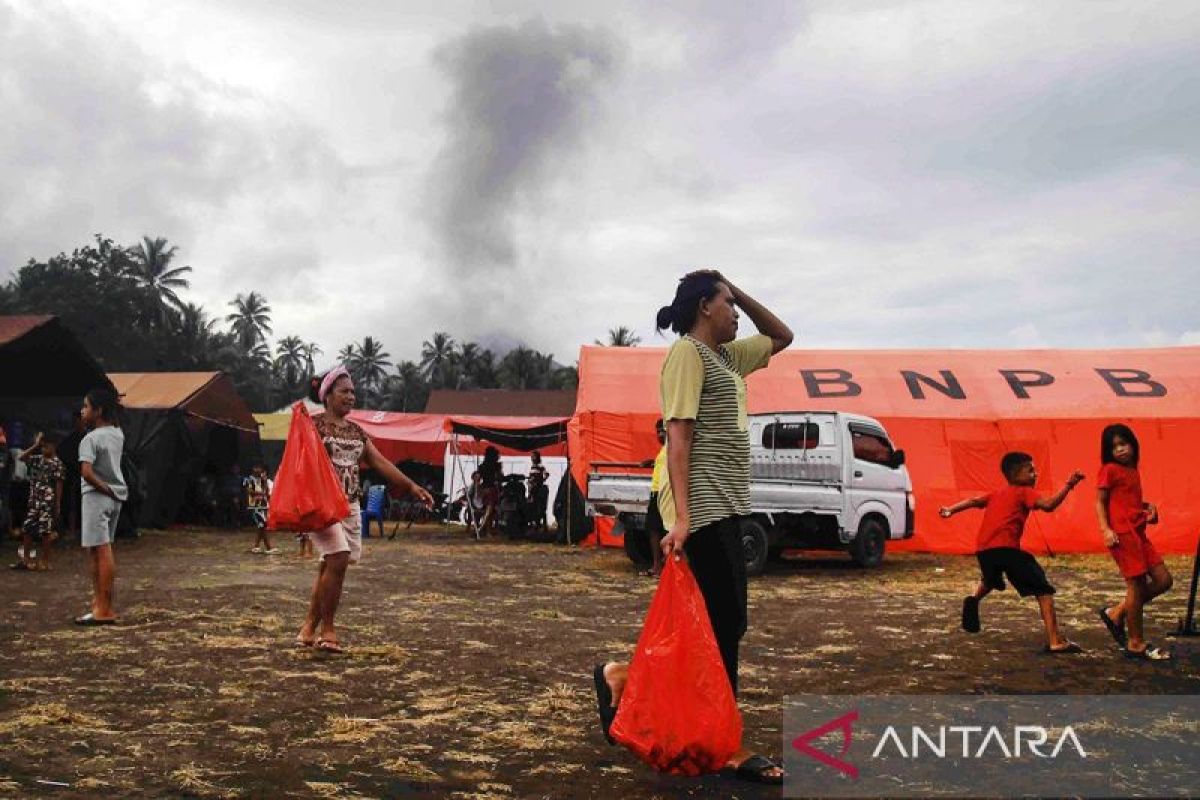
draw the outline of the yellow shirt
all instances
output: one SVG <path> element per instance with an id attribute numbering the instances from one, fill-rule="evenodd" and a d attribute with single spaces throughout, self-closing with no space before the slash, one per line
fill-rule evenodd
<path id="1" fill-rule="evenodd" d="M 653 469 L 651 480 L 651 493 L 658 493 L 666 483 L 667 469 L 667 449 L 664 445 L 658 453 L 655 459 Z"/>
<path id="2" fill-rule="evenodd" d="M 731 516 L 750 514 L 749 487 L 749 444 L 745 377 L 768 364 L 772 349 L 772 339 L 760 334 L 719 346 L 714 350 L 690 336 L 681 337 L 669 350 L 661 372 L 660 387 L 664 423 L 674 420 L 695 420 L 695 427 L 690 455 L 688 490 L 689 527 L 692 531 Z M 676 519 L 674 501 L 669 476 L 665 476 L 658 495 L 660 513 L 668 531 Z"/>

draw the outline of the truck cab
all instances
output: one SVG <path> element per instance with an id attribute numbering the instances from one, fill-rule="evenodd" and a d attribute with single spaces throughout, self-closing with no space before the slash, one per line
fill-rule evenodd
<path id="1" fill-rule="evenodd" d="M 895 448 L 883 425 L 873 418 L 840 412 L 799 411 L 753 415 L 749 418 L 751 515 L 742 521 L 742 542 L 749 573 L 762 573 L 768 560 L 789 549 L 845 550 L 860 567 L 876 567 L 882 563 L 887 541 L 912 537 L 914 503 L 903 451 Z M 650 561 L 649 540 L 645 530 L 645 511 L 649 496 L 649 476 L 623 472 L 606 472 L 602 467 L 589 477 L 588 500 L 595 513 L 616 516 L 624 530 L 626 551 L 635 562 Z"/>

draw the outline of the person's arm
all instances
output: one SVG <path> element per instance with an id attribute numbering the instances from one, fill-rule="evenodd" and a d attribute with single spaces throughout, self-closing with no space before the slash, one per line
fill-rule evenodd
<path id="1" fill-rule="evenodd" d="M 1084 479 L 1084 475 L 1081 471 L 1075 470 L 1067 480 L 1064 486 L 1056 494 L 1049 498 L 1041 497 L 1036 500 L 1033 507 L 1038 510 L 1048 512 L 1052 512 L 1064 501 L 1066 497 L 1075 486 Z"/>
<path id="2" fill-rule="evenodd" d="M 24 462 L 27 462 L 32 455 L 38 450 L 40 449 L 43 439 L 43 434 L 39 431 L 30 447 L 20 452 L 19 459 Z"/>
<path id="3" fill-rule="evenodd" d="M 119 502 L 119 498 L 115 494 L 109 485 L 97 476 L 92 467 L 92 463 L 84 461 L 80 463 L 81 474 L 82 478 L 99 492 Z"/>
<path id="4" fill-rule="evenodd" d="M 695 419 L 673 419 L 667 422 L 668 434 L 667 453 L 668 473 L 675 509 L 675 521 L 667 535 L 663 537 L 660 545 L 665 555 L 670 556 L 673 552 L 677 560 L 681 557 L 684 544 L 690 535 L 689 504 L 689 485 L 690 455 L 695 427 Z"/>
<path id="5" fill-rule="evenodd" d="M 987 496 L 981 496 L 963 500 L 950 506 L 940 508 L 939 513 L 942 518 L 948 518 L 964 510 L 975 508 L 985 508 L 987 505 Z"/>
<path id="6" fill-rule="evenodd" d="M 772 355 L 777 354 L 792 343 L 794 335 L 790 328 L 772 312 L 756 300 L 740 289 L 718 271 L 713 271 L 720 281 L 726 284 L 733 296 L 735 302 L 747 315 L 760 333 L 769 337 L 772 341 Z"/>
<path id="7" fill-rule="evenodd" d="M 1109 491 L 1108 487 L 1100 487 L 1097 491 L 1097 498 L 1096 509 L 1102 535 L 1105 543 L 1107 547 L 1115 547 L 1119 541 L 1114 531 L 1112 530 L 1107 510 Z"/>
<path id="8" fill-rule="evenodd" d="M 427 508 L 432 508 L 434 501 L 429 492 L 406 476 L 380 453 L 368 438 L 365 443 L 364 456 L 369 466 L 379 472 L 388 483 L 405 493 L 413 496 Z"/>

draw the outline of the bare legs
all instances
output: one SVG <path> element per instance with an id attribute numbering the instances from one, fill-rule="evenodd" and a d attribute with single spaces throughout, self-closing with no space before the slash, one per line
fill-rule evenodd
<path id="1" fill-rule="evenodd" d="M 114 596 L 115 565 L 111 544 L 104 544 L 88 548 L 93 586 L 92 616 L 98 620 L 108 620 L 115 619 Z"/>
<path id="2" fill-rule="evenodd" d="M 321 561 L 313 589 L 308 613 L 297 637 L 298 643 L 311 644 L 319 639 L 332 644 L 338 643 L 334 620 L 339 603 L 350 556 L 349 552 L 327 554 Z"/>
<path id="3" fill-rule="evenodd" d="M 1127 649 L 1133 652 L 1143 652 L 1146 648 L 1143 612 L 1144 606 L 1171 588 L 1174 580 L 1164 564 L 1157 564 L 1147 574 L 1126 579 L 1126 597 L 1117 605 L 1104 611 L 1117 626 L 1125 625 L 1127 629 Z"/>

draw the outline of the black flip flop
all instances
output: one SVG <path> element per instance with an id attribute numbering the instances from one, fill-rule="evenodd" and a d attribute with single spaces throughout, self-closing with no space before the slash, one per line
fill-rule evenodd
<path id="1" fill-rule="evenodd" d="M 593 675 L 597 700 L 597 708 L 601 723 L 602 732 L 607 742 L 611 745 L 616 745 L 615 741 L 610 734 L 610 729 L 616 714 L 617 709 L 612 706 L 612 693 L 604 675 L 604 664 L 598 664 L 594 669 Z"/>
<path id="2" fill-rule="evenodd" d="M 17 562 L 10 565 L 10 569 L 15 570 L 30 570 L 30 567 L 26 563 L 22 562 Z"/>
<path id="3" fill-rule="evenodd" d="M 1123 627 L 1114 622 L 1107 613 L 1107 608 L 1103 606 L 1097 609 L 1097 613 L 1110 634 L 1119 647 L 1125 650 L 1127 643 L 1127 637 Z"/>
<path id="4" fill-rule="evenodd" d="M 81 626 L 94 626 L 115 625 L 116 619 L 98 619 L 90 612 L 74 619 L 74 624 Z"/>
<path id="5" fill-rule="evenodd" d="M 784 775 L 767 775 L 768 771 L 774 769 L 783 770 L 781 766 L 760 755 L 754 754 L 743 761 L 735 768 L 728 767 L 720 771 L 722 775 L 746 782 L 773 785 L 783 785 Z"/>
<path id="6" fill-rule="evenodd" d="M 1068 646 L 1063 648 L 1057 649 L 1051 648 L 1048 644 L 1044 647 L 1042 653 L 1052 655 L 1073 654 L 1077 654 L 1085 652 L 1079 645 L 1073 642 L 1068 642 Z"/>
<path id="7" fill-rule="evenodd" d="M 979 598 L 972 596 L 967 596 L 963 602 L 961 626 L 967 633 L 978 633 L 981 628 L 979 613 Z"/>

